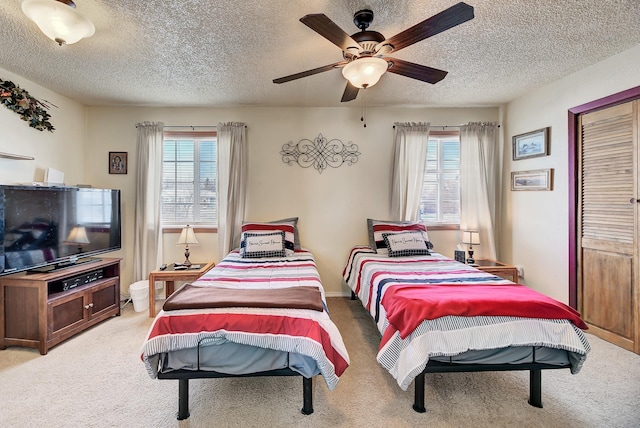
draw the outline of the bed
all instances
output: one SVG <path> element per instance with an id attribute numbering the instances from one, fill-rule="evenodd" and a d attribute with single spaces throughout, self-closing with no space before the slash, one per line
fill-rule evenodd
<path id="1" fill-rule="evenodd" d="M 163 308 L 154 320 L 143 345 L 141 357 L 151 378 L 179 379 L 178 420 L 189 417 L 188 400 L 188 379 L 203 378 L 269 376 L 301 376 L 303 380 L 303 414 L 313 413 L 312 392 L 312 378 L 317 375 L 322 376 L 329 390 L 333 390 L 349 363 L 349 357 L 341 336 L 328 314 L 325 296 L 313 255 L 304 249 L 295 250 L 287 239 L 287 252 L 276 251 L 276 256 L 262 245 L 259 254 L 248 257 L 244 247 L 233 251 L 212 269 L 195 282 L 183 285 L 165 301 Z M 257 240 L 272 241 L 271 226 L 256 233 Z M 277 230 L 277 239 L 284 235 Z"/>
<path id="2" fill-rule="evenodd" d="M 424 225 L 402 222 L 369 222 L 370 244 L 352 248 L 343 273 L 345 282 L 373 319 L 381 335 L 377 361 L 394 377 L 401 389 L 406 390 L 414 382 L 414 411 L 425 412 L 424 397 L 425 374 L 441 372 L 528 370 L 530 374 L 530 404 L 542 408 L 541 389 L 541 370 L 566 368 L 575 374 L 580 371 L 590 347 L 582 330 L 587 328 L 577 312 L 565 305 L 530 289 L 448 258 L 432 250 Z M 385 239 L 403 237 L 404 244 L 394 250 Z M 408 237 L 422 242 L 418 245 L 406 244 Z"/>

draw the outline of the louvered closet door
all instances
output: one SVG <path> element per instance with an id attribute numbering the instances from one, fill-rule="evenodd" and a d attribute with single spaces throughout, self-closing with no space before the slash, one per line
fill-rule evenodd
<path id="1" fill-rule="evenodd" d="M 636 352 L 637 310 L 634 306 L 634 289 L 638 281 L 637 264 L 637 218 L 638 204 L 634 199 L 638 197 L 637 180 L 637 154 L 638 102 L 634 101 L 581 116 L 580 175 L 580 205 L 578 271 L 579 308 L 586 322 L 593 327 L 590 331 L 604 339 Z"/>

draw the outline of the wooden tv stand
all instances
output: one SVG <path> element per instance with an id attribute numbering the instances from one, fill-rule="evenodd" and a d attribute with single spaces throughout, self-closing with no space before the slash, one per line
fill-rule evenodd
<path id="1" fill-rule="evenodd" d="M 41 355 L 45 355 L 51 347 L 111 316 L 120 315 L 120 259 L 112 258 L 101 259 L 46 273 L 31 273 L 0 277 L 0 349 L 4 349 L 8 346 L 21 346 L 39 349 Z M 76 279 L 89 282 L 63 290 L 63 282 Z M 86 278 L 87 273 L 91 275 L 91 279 Z"/>

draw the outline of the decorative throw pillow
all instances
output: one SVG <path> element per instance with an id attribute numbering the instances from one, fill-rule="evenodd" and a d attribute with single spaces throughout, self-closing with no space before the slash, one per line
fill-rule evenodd
<path id="1" fill-rule="evenodd" d="M 389 257 L 396 257 L 416 255 L 430 255 L 429 249 L 421 231 L 410 231 L 412 232 L 390 233 L 383 233 L 383 239 L 387 248 Z"/>
<path id="2" fill-rule="evenodd" d="M 283 257 L 286 255 L 285 249 L 285 232 L 279 231 L 277 232 L 266 232 L 250 233 L 252 232 L 243 233 L 243 238 L 240 247 L 240 257 L 247 258 Z"/>
<path id="3" fill-rule="evenodd" d="M 429 240 L 426 227 L 423 223 L 413 222 L 387 222 L 377 221 L 373 220 L 372 225 L 374 236 L 374 243 L 372 248 L 379 254 L 387 254 L 388 250 L 383 237 L 383 233 L 397 233 L 413 231 L 417 231 L 421 232 L 425 242 L 427 242 L 427 248 L 432 250 L 433 246 Z"/>
<path id="4" fill-rule="evenodd" d="M 284 241 L 285 245 L 286 255 L 289 256 L 293 255 L 295 246 L 294 241 L 294 226 L 290 223 L 267 223 L 251 222 L 242 224 L 242 229 L 241 242 L 244 238 L 245 233 L 253 233 L 276 232 L 281 231 L 285 233 Z"/>

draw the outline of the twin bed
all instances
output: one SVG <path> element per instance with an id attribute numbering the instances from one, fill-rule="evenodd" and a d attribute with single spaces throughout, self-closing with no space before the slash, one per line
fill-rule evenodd
<path id="1" fill-rule="evenodd" d="M 377 222 L 369 220 L 370 246 L 357 246 L 352 249 L 343 273 L 345 282 L 372 317 L 381 335 L 377 360 L 394 378 L 404 391 L 413 381 L 415 388 L 413 409 L 424 413 L 424 388 L 425 374 L 439 372 L 526 370 L 530 372 L 530 405 L 541 407 L 541 370 L 567 368 L 574 374 L 579 372 L 590 348 L 582 329 L 588 328 L 574 309 L 533 290 L 450 259 L 432 251 L 424 225 L 404 222 Z M 389 242 L 390 238 L 396 239 L 397 248 Z"/>
<path id="2" fill-rule="evenodd" d="M 578 313 L 569 307 L 530 289 L 433 253 L 424 226 L 416 223 L 369 221 L 370 245 L 353 247 L 343 273 L 345 282 L 370 314 L 382 335 L 377 360 L 392 375 L 403 390 L 415 383 L 414 411 L 424 412 L 424 373 L 457 371 L 530 370 L 530 404 L 541 407 L 541 369 L 569 368 L 573 374 L 579 372 L 590 347 L 581 329 L 587 329 Z M 299 375 L 303 378 L 303 414 L 312 414 L 312 377 L 322 375 L 329 390 L 333 390 L 349 364 L 348 354 L 338 330 L 329 317 L 324 293 L 313 255 L 294 244 L 295 225 L 263 223 L 243 226 L 242 245 L 197 281 L 182 287 L 167 299 L 162 310 L 154 320 L 142 349 L 142 357 L 149 375 L 154 378 L 179 380 L 179 420 L 188 417 L 188 379 L 198 378 Z"/>
<path id="3" fill-rule="evenodd" d="M 329 317 L 324 292 L 313 256 L 309 251 L 294 249 L 293 232 L 286 224 L 270 224 L 265 227 L 254 224 L 243 229 L 243 248 L 232 252 L 213 268 L 192 284 L 186 284 L 170 296 L 153 322 L 142 349 L 142 358 L 150 377 L 164 379 L 179 379 L 178 420 L 189 417 L 188 402 L 188 379 L 201 378 L 269 376 L 301 376 L 303 380 L 303 414 L 313 413 L 312 390 L 312 377 L 321 374 L 329 390 L 333 390 L 349 363 L 349 357 L 338 329 Z M 251 245 L 252 239 L 256 249 L 255 254 L 246 250 L 245 244 Z M 272 251 L 271 243 L 280 248 Z M 271 230 L 277 230 L 278 235 L 271 235 Z"/>

